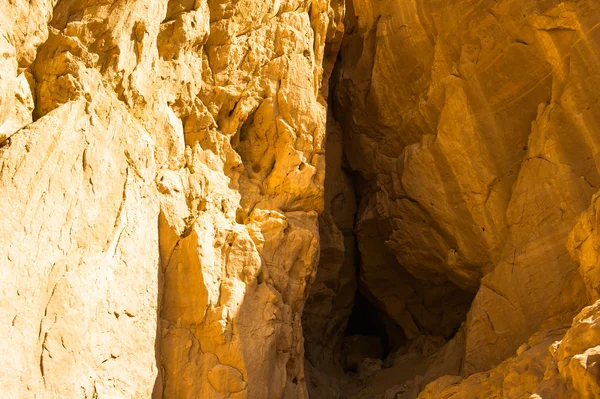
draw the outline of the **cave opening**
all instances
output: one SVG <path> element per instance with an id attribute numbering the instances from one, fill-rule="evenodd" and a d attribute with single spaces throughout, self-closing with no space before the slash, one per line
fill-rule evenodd
<path id="1" fill-rule="evenodd" d="M 353 217 L 353 228 L 350 233 L 355 250 L 351 253 L 346 252 L 345 256 L 352 256 L 349 263 L 353 263 L 356 282 L 356 287 L 353 294 L 353 302 L 350 313 L 346 321 L 345 329 L 343 333 L 342 345 L 339 355 L 341 363 L 345 372 L 354 373 L 359 372 L 359 365 L 363 359 L 377 359 L 384 362 L 388 356 L 399 348 L 407 344 L 407 340 L 403 328 L 396 323 L 383 309 L 383 304 L 378 301 L 361 282 L 361 266 L 362 262 L 360 249 L 356 234 L 356 227 L 358 212 L 358 208 L 356 213 Z M 348 177 L 353 189 L 355 201 L 357 205 L 361 204 L 362 199 L 368 186 L 361 174 L 346 167 L 347 161 L 342 155 L 342 171 Z M 337 211 L 332 209 L 333 214 Z"/>
<path id="2" fill-rule="evenodd" d="M 343 88 L 338 92 L 343 76 L 341 69 L 343 51 L 340 51 L 329 81 L 327 133 L 325 147 L 326 169 L 325 178 L 324 209 L 319 218 L 320 246 L 321 250 L 317 273 L 305 306 L 302 320 L 305 343 L 305 367 L 309 397 L 339 397 L 370 398 L 425 373 L 430 360 L 460 332 L 460 326 L 465 320 L 474 296 L 451 282 L 423 280 L 414 275 L 399 261 L 390 244 L 391 237 L 398 229 L 399 222 L 410 217 L 412 203 L 406 208 L 407 216 L 396 210 L 392 218 L 382 206 L 381 193 L 384 187 L 392 181 L 392 169 L 388 177 L 368 172 L 362 163 L 363 150 L 346 125 L 354 118 L 345 107 Z M 389 200 L 401 202 L 402 198 Z"/>
<path id="3" fill-rule="evenodd" d="M 379 359 L 383 362 L 395 351 L 408 343 L 403 329 L 383 311 L 374 301 L 357 289 L 354 299 L 354 305 L 350 314 L 344 334 L 344 342 L 340 354 L 342 363 L 346 372 L 357 373 L 360 361 L 365 358 Z"/>
<path id="4" fill-rule="evenodd" d="M 376 337 L 380 340 L 382 349 L 382 357 L 385 357 L 390 351 L 390 338 L 386 329 L 386 325 L 382 319 L 381 311 L 357 290 L 354 306 L 350 315 L 345 333 L 345 337 L 359 335 Z"/>

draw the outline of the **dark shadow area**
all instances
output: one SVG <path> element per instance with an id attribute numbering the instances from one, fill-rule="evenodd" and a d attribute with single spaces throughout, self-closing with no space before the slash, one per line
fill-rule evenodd
<path id="1" fill-rule="evenodd" d="M 401 328 L 395 323 L 374 304 L 358 291 L 355 298 L 355 303 L 349 318 L 345 336 L 369 336 L 376 337 L 380 340 L 382 348 L 382 360 L 386 358 L 398 345 L 402 345 L 406 343 L 406 338 Z"/>
<path id="2" fill-rule="evenodd" d="M 157 374 L 152 392 L 151 399 L 163 399 L 163 380 L 162 371 L 161 348 L 161 339 L 162 335 L 161 330 L 161 314 L 163 298 L 164 284 L 163 259 L 165 255 L 161 243 L 164 247 L 164 239 L 161 241 L 161 232 L 168 227 L 167 223 L 160 211 L 158 217 L 157 226 L 159 234 L 159 256 L 157 268 L 157 284 L 158 282 L 157 293 L 156 316 L 157 318 L 156 325 L 155 348 L 154 346 L 155 356 L 155 360 L 157 369 Z"/>

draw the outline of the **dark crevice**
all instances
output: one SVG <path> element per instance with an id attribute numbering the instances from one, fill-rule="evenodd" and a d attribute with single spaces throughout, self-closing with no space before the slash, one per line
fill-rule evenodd
<path id="1" fill-rule="evenodd" d="M 358 290 L 355 297 L 355 303 L 348 321 L 347 328 L 345 332 L 345 337 L 358 335 L 370 337 L 377 337 L 381 343 L 382 351 L 380 359 L 385 360 L 393 351 L 406 344 L 406 337 L 403 330 L 376 305 Z"/>
<path id="2" fill-rule="evenodd" d="M 321 240 L 322 248 L 316 282 L 321 284 L 308 299 L 303 322 L 307 363 L 310 367 L 309 397 L 371 397 L 350 395 L 354 383 L 367 386 L 370 378 L 383 369 L 394 368 L 386 374 L 397 373 L 399 380 L 389 381 L 393 385 L 401 385 L 424 371 L 417 371 L 442 345 L 459 333 L 460 325 L 464 321 L 473 296 L 449 282 L 436 282 L 420 280 L 401 265 L 387 243 L 394 228 L 389 218 L 379 215 L 379 209 L 374 208 L 374 196 L 379 188 L 376 177 L 363 170 L 354 169 L 349 160 L 361 156 L 348 151 L 358 151 L 351 141 L 356 139 L 345 127 L 353 118 L 346 106 L 341 67 L 344 48 L 338 54 L 329 83 L 328 108 L 328 138 L 333 137 L 331 151 L 327 143 L 326 160 L 328 167 L 325 179 L 325 211 L 320 221 L 323 232 Z M 348 274 L 353 274 L 354 284 L 350 290 L 344 281 Z M 340 190 L 342 176 L 349 181 L 350 189 Z M 337 236 L 331 232 L 332 219 L 339 231 Z M 354 200 L 356 207 L 348 213 L 348 202 Z M 331 241 L 334 237 L 342 241 L 335 245 Z M 403 221 L 406 215 L 394 215 Z M 335 165 L 336 170 L 330 170 L 330 165 Z M 324 316 L 332 321 L 322 320 Z"/>
<path id="3" fill-rule="evenodd" d="M 379 359 L 383 360 L 395 349 L 400 345 L 406 344 L 406 337 L 403 330 L 383 311 L 375 299 L 370 296 L 367 289 L 360 283 L 361 263 L 361 254 L 358 241 L 355 237 L 354 262 L 356 278 L 358 285 L 355 294 L 353 307 L 344 333 L 345 337 L 361 336 L 368 337 L 374 342 L 379 341 L 381 348 Z M 342 168 L 352 181 L 357 209 L 361 209 L 361 202 L 365 194 L 368 184 L 360 173 L 350 169 L 344 155 Z M 360 211 L 356 211 L 353 235 L 356 236 L 356 232 Z M 356 371 L 353 366 L 346 371 Z M 345 359 L 341 359 L 343 365 Z"/>

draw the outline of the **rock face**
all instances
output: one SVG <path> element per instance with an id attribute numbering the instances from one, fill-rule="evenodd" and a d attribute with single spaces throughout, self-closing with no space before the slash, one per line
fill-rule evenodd
<path id="1" fill-rule="evenodd" d="M 598 56 L 600 9 L 596 1 L 570 1 L 510 0 L 469 2 L 454 0 L 385 1 L 347 0 L 346 31 L 336 69 L 330 82 L 333 117 L 341 126 L 344 163 L 342 169 L 352 176 L 358 199 L 354 230 L 360 257 L 357 278 L 358 288 L 405 333 L 408 346 L 387 359 L 375 377 L 359 373 L 343 377 L 335 396 L 415 398 L 435 378 L 450 374 L 421 393 L 425 398 L 524 397 L 525 393 L 548 397 L 598 397 L 596 348 L 600 341 L 583 331 L 598 329 L 593 306 L 572 321 L 582 308 L 600 299 L 597 223 L 600 154 L 599 61 Z M 456 336 L 432 356 L 411 349 L 411 342 L 440 336 L 449 339 Z M 572 339 L 580 346 L 567 352 L 561 350 Z M 320 390 L 324 380 L 315 378 L 314 390 Z M 360 378 L 359 389 L 345 389 Z M 397 377 L 383 381 L 392 369 Z M 310 373 L 327 372 L 325 366 Z"/>
<path id="2" fill-rule="evenodd" d="M 343 32 L 343 3 L 325 0 L 249 1 L 190 0 L 62 1 L 4 1 L 0 17 L 0 193 L 1 303 L 0 390 L 5 398 L 213 398 L 305 397 L 301 316 L 318 257 L 318 215 L 323 209 L 326 105 L 323 94 Z"/>
<path id="3" fill-rule="evenodd" d="M 598 216 L 600 209 L 600 7 L 595 0 L 268 0 L 11 0 L 3 2 L 0 14 L 0 330 L 0 390 L 5 398 L 479 398 L 600 398 L 600 244 Z"/>
<path id="4" fill-rule="evenodd" d="M 455 376 L 445 376 L 428 385 L 418 397 L 419 399 L 436 398 L 510 398 L 527 397 L 532 399 L 547 398 L 559 399 L 576 398 L 597 398 L 600 394 L 600 317 L 600 300 L 593 305 L 585 308 L 576 316 L 570 329 L 565 333 L 564 329 L 549 330 L 536 333 L 518 349 L 517 355 L 503 362 L 489 372 L 475 374 L 464 380 Z"/>
<path id="5" fill-rule="evenodd" d="M 600 39 L 598 7 L 594 1 L 564 2 L 522 1 L 477 2 L 449 1 L 371 2 L 355 0 L 341 57 L 336 108 L 345 133 L 345 152 L 351 168 L 359 172 L 372 188 L 359 216 L 358 235 L 368 228 L 364 220 L 373 219 L 388 230 L 380 235 L 400 264 L 416 278 L 438 284 L 449 282 L 465 290 L 477 293 L 467 321 L 467 354 L 465 368 L 469 373 L 489 369 L 511 354 L 528 336 L 548 322 L 557 323 L 570 319 L 585 301 L 585 286 L 564 243 L 582 211 L 586 209 L 599 181 L 597 158 L 600 136 L 593 129 L 600 121 L 596 100 L 599 94 L 596 79 L 599 66 L 594 52 L 586 50 Z M 366 281 L 372 292 L 383 292 L 379 283 Z"/>

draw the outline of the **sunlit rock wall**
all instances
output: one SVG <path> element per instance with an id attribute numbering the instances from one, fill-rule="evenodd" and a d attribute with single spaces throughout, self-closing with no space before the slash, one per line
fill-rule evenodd
<path id="1" fill-rule="evenodd" d="M 0 271 L 0 334 L 0 390 L 5 398 L 194 398 L 305 397 L 301 314 L 318 258 L 318 214 L 323 210 L 324 150 L 327 82 L 343 32 L 343 3 L 325 0 L 255 1 L 161 0 L 90 1 L 64 0 L 60 1 L 3 1 L 0 13 Z"/>
<path id="2" fill-rule="evenodd" d="M 346 30 L 335 97 L 335 114 L 344 131 L 344 150 L 351 168 L 371 184 L 358 217 L 357 234 L 362 253 L 370 253 L 369 240 L 383 243 L 412 276 L 439 286 L 449 282 L 476 295 L 466 323 L 466 348 L 462 375 L 488 370 L 510 356 L 536 331 L 569 325 L 576 314 L 598 294 L 598 273 L 594 272 L 591 241 L 581 247 L 576 244 L 590 234 L 590 222 L 581 222 L 572 241 L 576 257 L 572 258 L 566 246 L 569 235 L 600 184 L 599 167 L 600 127 L 600 61 L 598 57 L 600 10 L 596 1 L 501 0 L 497 1 L 412 0 L 403 2 L 355 0 L 348 2 Z M 387 286 L 401 287 L 404 278 L 377 280 L 378 265 L 370 275 L 368 263 L 362 281 L 380 301 L 396 311 L 395 319 L 406 327 L 408 316 L 427 332 L 427 325 L 409 305 L 401 315 L 402 293 L 393 298 Z M 593 220 L 596 209 L 592 207 L 586 219 Z"/>

